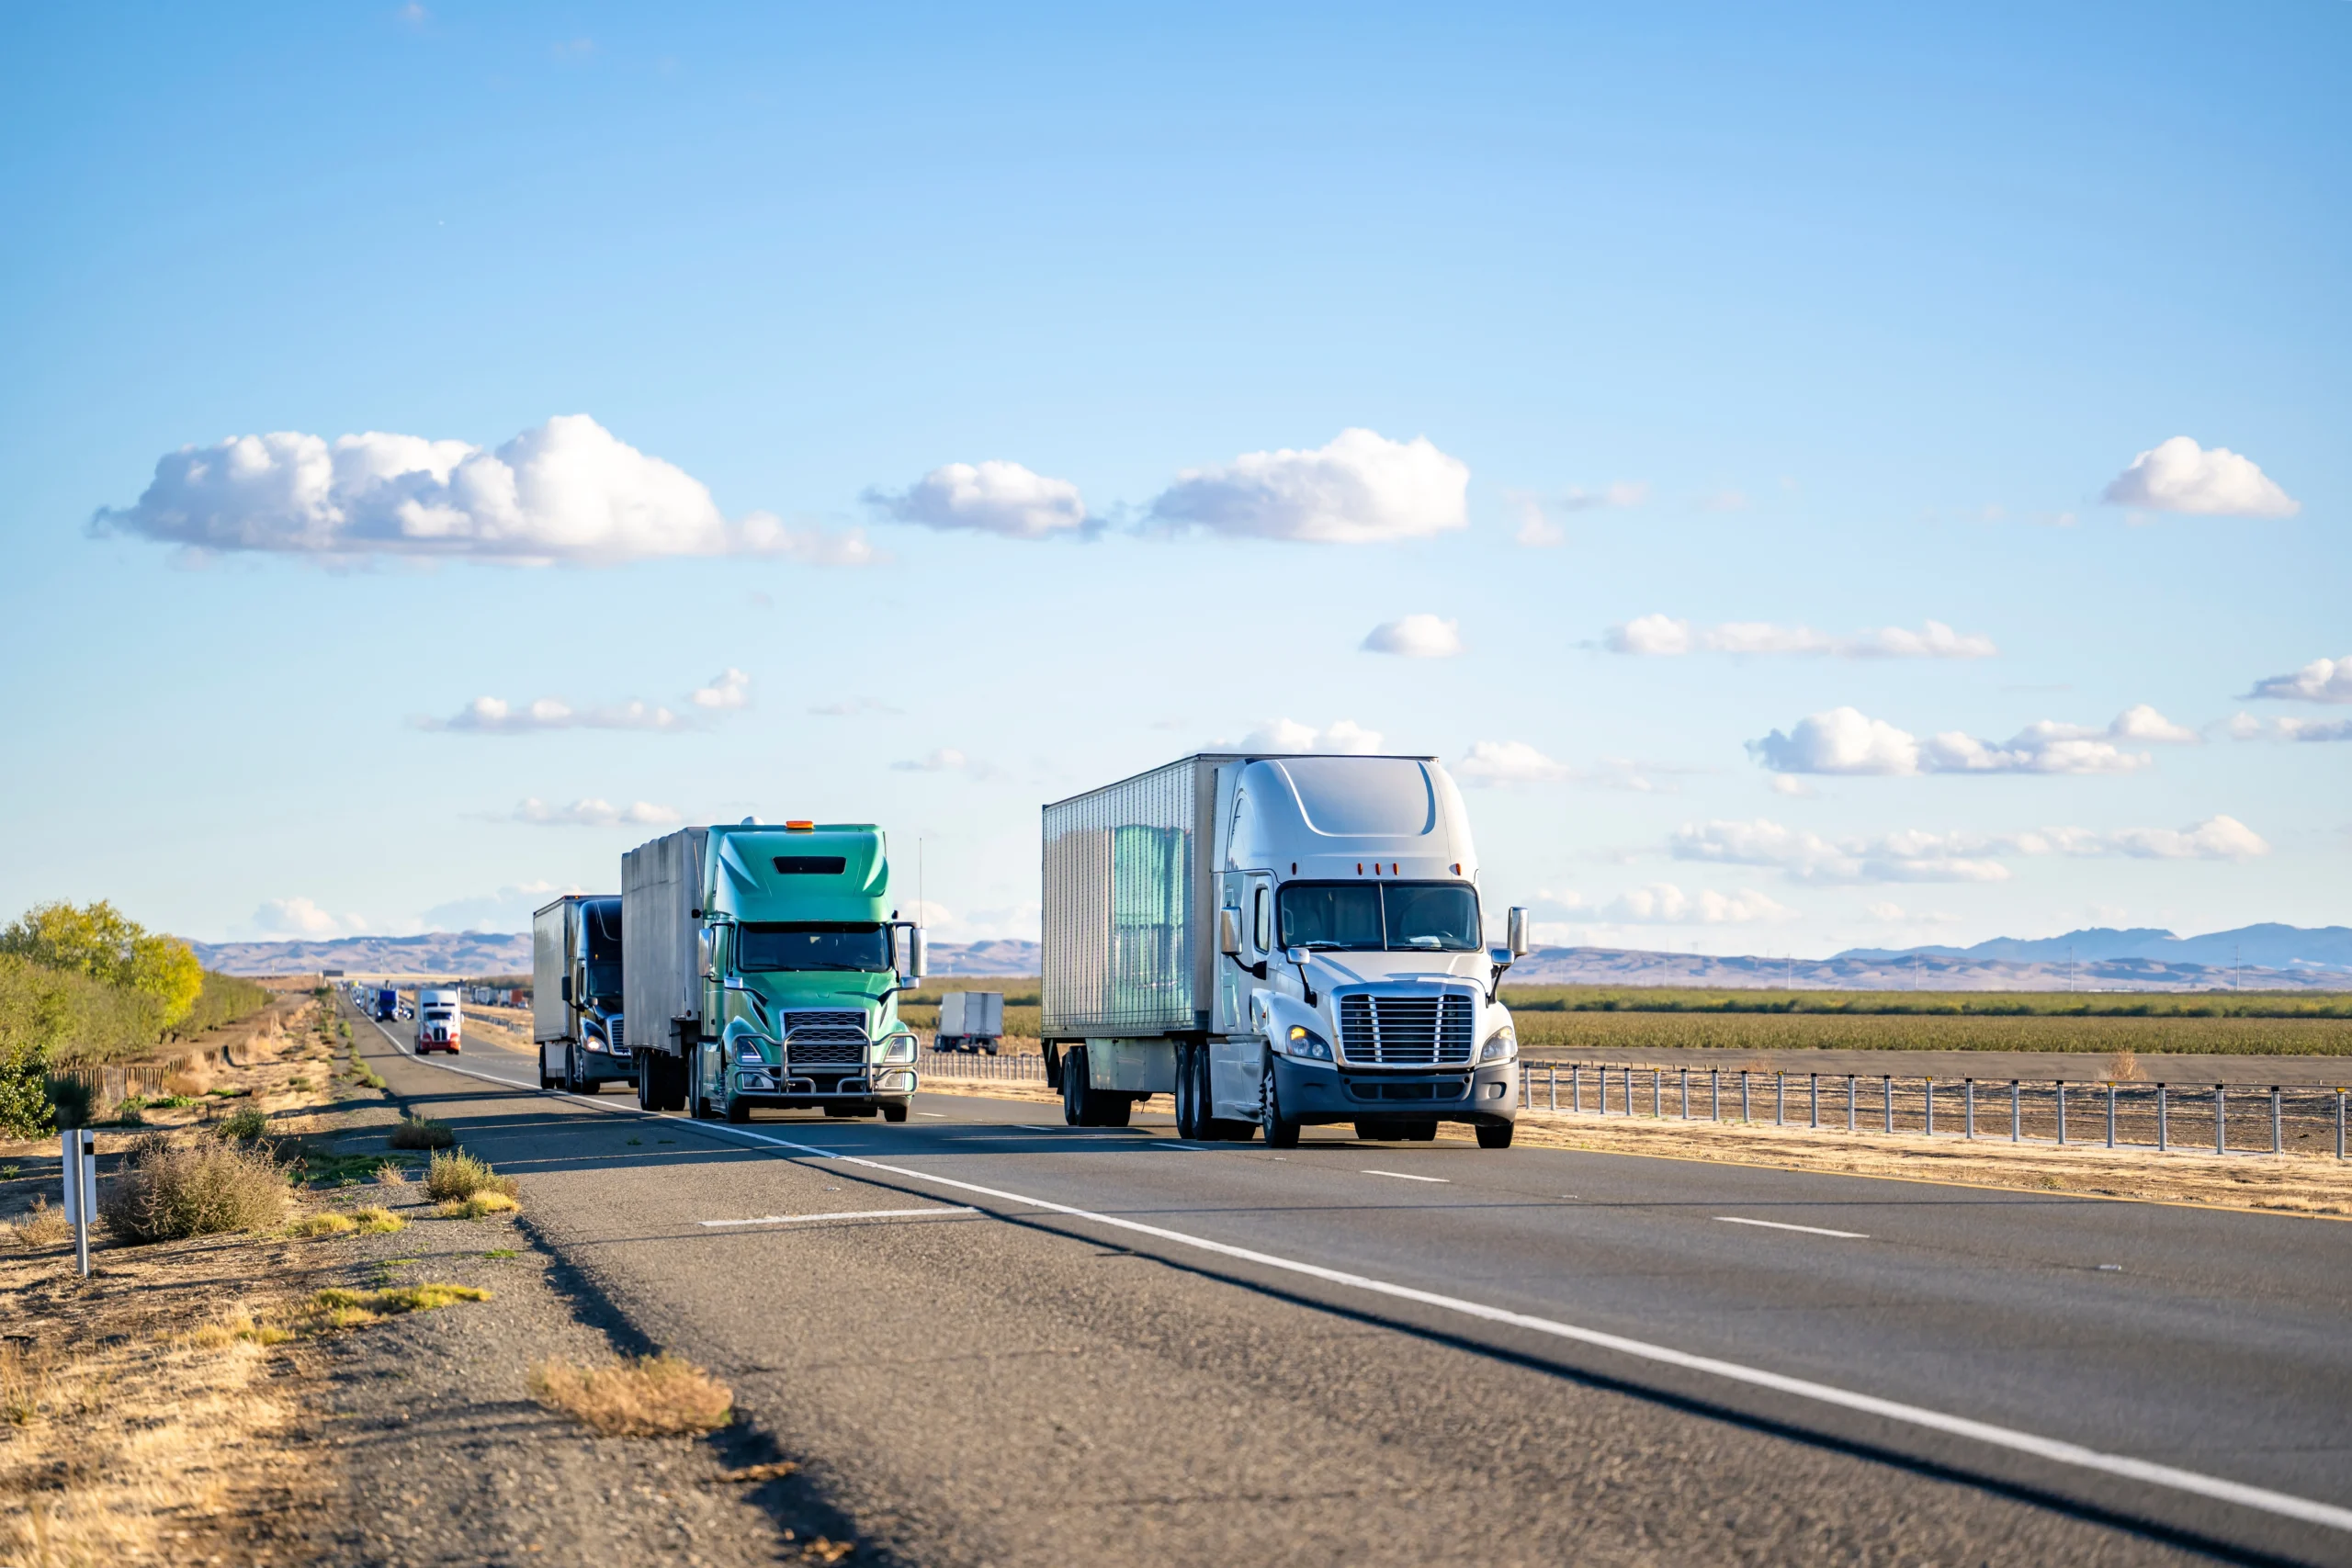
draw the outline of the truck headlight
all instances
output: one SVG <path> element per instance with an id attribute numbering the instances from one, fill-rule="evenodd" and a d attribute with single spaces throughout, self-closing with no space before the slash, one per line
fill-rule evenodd
<path id="1" fill-rule="evenodd" d="M 1323 1037 L 1304 1026 L 1294 1024 L 1285 1032 L 1284 1051 L 1294 1057 L 1327 1061 L 1332 1060 L 1331 1046 Z"/>
<path id="2" fill-rule="evenodd" d="M 910 1033 L 897 1033 L 888 1037 L 876 1045 L 874 1059 L 881 1063 L 911 1063 L 917 1059 L 918 1044 L 916 1037 Z"/>
<path id="3" fill-rule="evenodd" d="M 750 1038 L 739 1036 L 736 1041 L 737 1056 L 740 1063 L 752 1066 L 761 1065 L 764 1060 L 764 1055 L 759 1043 Z"/>
<path id="4" fill-rule="evenodd" d="M 1513 1059 L 1516 1055 L 1516 1039 L 1514 1028 L 1505 1025 L 1489 1037 L 1482 1045 L 1479 1058 L 1482 1063 L 1502 1062 Z"/>

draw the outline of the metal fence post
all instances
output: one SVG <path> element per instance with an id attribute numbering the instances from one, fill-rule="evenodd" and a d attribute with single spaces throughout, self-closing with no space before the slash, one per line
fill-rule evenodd
<path id="1" fill-rule="evenodd" d="M 2021 1113 L 2019 1080 L 2011 1080 L 2011 1138 L 2013 1143 L 2021 1142 Z"/>
<path id="2" fill-rule="evenodd" d="M 2214 1093 L 2216 1122 L 2216 1154 L 2226 1154 L 2226 1089 L 2224 1085 L 2216 1083 Z"/>
<path id="3" fill-rule="evenodd" d="M 1711 1095 L 1711 1119 L 1719 1123 L 1721 1120 L 1721 1094 L 1720 1069 L 1709 1069 Z M 2341 1094 L 2339 1090 L 2339 1158 L 2342 1155 L 2341 1115 Z"/>
<path id="4" fill-rule="evenodd" d="M 2156 1085 L 2157 1096 L 2157 1147 L 2160 1153 L 2168 1150 L 2168 1119 L 2167 1089 L 2165 1084 L 2160 1082 Z"/>
<path id="5" fill-rule="evenodd" d="M 1555 1062 L 1547 1065 L 1548 1101 L 1548 1109 L 1553 1111 L 1557 1111 L 1557 1066 Z"/>
<path id="6" fill-rule="evenodd" d="M 1810 1074 L 1810 1125 L 1815 1130 L 1818 1129 L 1820 1122 L 1819 1090 L 1818 1073 Z"/>
<path id="7" fill-rule="evenodd" d="M 1775 1075 L 1775 1126 L 1785 1125 L 1785 1073 L 1776 1070 Z"/>
<path id="8" fill-rule="evenodd" d="M 1608 1069 L 1607 1064 L 1603 1063 L 1599 1066 L 1599 1114 L 1604 1117 L 1608 1114 L 1607 1108 Z"/>
<path id="9" fill-rule="evenodd" d="M 1847 1077 L 1848 1097 L 1848 1132 L 1852 1134 L 1857 1129 L 1857 1092 L 1856 1075 L 1849 1074 Z"/>
<path id="10" fill-rule="evenodd" d="M 1932 1077 L 1923 1079 L 1923 1097 L 1925 1103 L 1925 1116 L 1924 1120 L 1925 1134 L 1931 1138 L 1934 1134 L 1934 1121 L 1933 1081 Z"/>
<path id="11" fill-rule="evenodd" d="M 1894 1120 L 1891 1075 L 1883 1075 L 1884 1132 L 1890 1135 L 1894 1131 Z"/>
<path id="12" fill-rule="evenodd" d="M 2066 1142 L 2065 1102 L 2065 1086 L 2063 1080 L 2053 1080 L 2055 1100 L 2057 1143 L 2063 1146 Z"/>
<path id="13" fill-rule="evenodd" d="M 1680 1080 L 1681 1120 L 1690 1120 L 1689 1072 L 1687 1066 L 1679 1069 Z"/>
<path id="14" fill-rule="evenodd" d="M 1975 1135 L 1974 1087 L 1973 1077 L 1964 1077 L 1963 1082 L 1964 1121 L 1964 1137 L 1973 1140 Z"/>
<path id="15" fill-rule="evenodd" d="M 1750 1075 L 1748 1070 L 1743 1068 L 1740 1075 L 1741 1112 L 1743 1123 L 1748 1123 L 1752 1119 L 1750 1113 Z"/>
<path id="16" fill-rule="evenodd" d="M 2117 1085 L 2110 1079 L 2106 1086 L 2106 1146 L 2111 1149 L 2116 1146 Z"/>
<path id="17" fill-rule="evenodd" d="M 2335 1155 L 2340 1161 L 2346 1158 L 2346 1089 L 2340 1087 L 2336 1091 L 2335 1114 Z"/>
<path id="18" fill-rule="evenodd" d="M 2272 1152 L 2275 1156 L 2283 1153 L 2283 1138 L 2281 1092 L 2279 1086 L 2273 1085 L 2270 1093 L 2271 1119 L 2273 1140 Z"/>
<path id="19" fill-rule="evenodd" d="M 1653 1068 L 1653 1118 L 1662 1120 L 1662 1069 Z"/>

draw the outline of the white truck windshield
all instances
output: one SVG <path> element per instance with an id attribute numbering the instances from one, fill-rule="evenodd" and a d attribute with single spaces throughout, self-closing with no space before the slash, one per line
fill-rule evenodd
<path id="1" fill-rule="evenodd" d="M 1480 924 L 1476 890 L 1459 883 L 1301 883 L 1283 885 L 1279 898 L 1280 944 L 1317 950 L 1476 952 L 1479 945 Z"/>
<path id="2" fill-rule="evenodd" d="M 735 966 L 741 973 L 818 971 L 887 972 L 890 965 L 889 943 L 885 929 L 878 923 L 783 922 L 737 925 Z"/>

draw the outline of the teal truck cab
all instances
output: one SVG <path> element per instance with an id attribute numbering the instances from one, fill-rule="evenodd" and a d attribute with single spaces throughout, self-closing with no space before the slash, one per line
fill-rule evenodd
<path id="1" fill-rule="evenodd" d="M 746 823 L 684 829 L 629 852 L 622 858 L 623 999 L 640 1103 L 654 1110 L 689 1110 L 695 1117 L 744 1121 L 754 1108 L 821 1110 L 830 1115 L 906 1120 L 917 1085 L 915 1036 L 898 1018 L 897 997 L 923 973 L 923 933 L 891 909 L 886 835 L 872 825 Z"/>

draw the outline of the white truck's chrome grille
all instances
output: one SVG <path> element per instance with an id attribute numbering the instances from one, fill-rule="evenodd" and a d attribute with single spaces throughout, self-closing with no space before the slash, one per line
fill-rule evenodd
<path id="1" fill-rule="evenodd" d="M 789 1064 L 796 1067 L 833 1065 L 861 1065 L 865 1059 L 868 1044 L 863 1011 L 852 1010 L 784 1011 L 782 1016 Z"/>
<path id="2" fill-rule="evenodd" d="M 1394 1066 L 1462 1065 L 1471 1061 L 1476 1005 L 1464 995 L 1388 997 L 1357 993 L 1338 998 L 1342 1055 L 1352 1065 Z"/>

